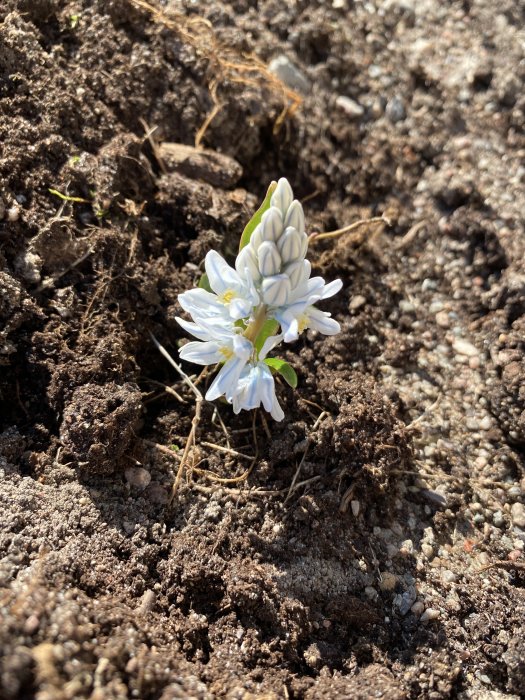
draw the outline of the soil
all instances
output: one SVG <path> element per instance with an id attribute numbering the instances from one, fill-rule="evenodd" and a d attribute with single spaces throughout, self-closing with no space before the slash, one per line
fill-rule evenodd
<path id="1" fill-rule="evenodd" d="M 0 529 L 0 698 L 197 699 L 476 698 L 525 698 L 525 123 L 525 10 L 519 1 L 384 0 L 172 2 L 153 9 L 140 0 L 5 0 L 0 10 L 0 466 L 2 475 Z M 261 414 L 234 416 L 228 405 L 204 403 L 190 470 L 185 471 L 173 501 L 169 498 L 195 411 L 194 395 L 154 345 L 150 333 L 175 357 L 184 335 L 176 323 L 177 294 L 197 284 L 205 253 L 213 247 L 231 256 L 245 224 L 273 179 L 286 175 L 305 208 L 309 231 L 331 231 L 366 216 L 388 216 L 390 225 L 311 243 L 314 269 L 344 282 L 343 292 L 325 304 L 343 326 L 340 335 L 328 338 L 311 333 L 284 353 L 299 375 L 298 390 L 277 386 L 287 418 L 280 424 Z M 186 157 L 175 143 L 193 147 L 196 140 L 205 148 Z"/>

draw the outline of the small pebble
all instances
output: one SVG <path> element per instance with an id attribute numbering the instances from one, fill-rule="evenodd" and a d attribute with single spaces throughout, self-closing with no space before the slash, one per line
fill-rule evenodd
<path id="1" fill-rule="evenodd" d="M 437 619 L 440 615 L 440 611 L 436 609 L 432 608 L 427 608 L 422 614 L 420 618 L 421 622 L 425 622 L 430 621 Z"/>
<path id="2" fill-rule="evenodd" d="M 336 106 L 343 110 L 350 120 L 359 119 L 364 113 L 364 108 L 358 103 L 354 100 L 346 96 L 338 96 L 335 102 Z"/>
<path id="3" fill-rule="evenodd" d="M 444 570 L 442 573 L 442 578 L 443 582 L 448 583 L 453 583 L 457 581 L 457 575 L 453 572 L 449 570 Z"/>
<path id="4" fill-rule="evenodd" d="M 155 604 L 156 596 L 154 590 L 148 589 L 150 590 L 146 590 L 142 596 L 140 604 L 137 610 L 140 613 L 145 614 L 150 612 L 153 608 Z"/>
<path id="5" fill-rule="evenodd" d="M 436 315 L 435 317 L 437 325 L 438 325 L 443 328 L 448 328 L 450 325 L 450 321 L 448 312 L 444 311 L 439 311 Z"/>
<path id="6" fill-rule="evenodd" d="M 401 121 L 406 118 L 406 111 L 405 106 L 403 100 L 399 96 L 395 96 L 388 102 L 386 107 L 385 112 L 387 116 L 392 123 L 396 123 Z"/>
<path id="7" fill-rule="evenodd" d="M 366 586 L 364 591 L 366 596 L 370 599 L 373 600 L 377 599 L 378 595 L 377 591 L 374 587 L 370 586 Z"/>
<path id="8" fill-rule="evenodd" d="M 156 482 L 152 482 L 148 488 L 147 493 L 147 497 L 150 502 L 154 504 L 160 505 L 164 505 L 168 503 L 169 495 L 167 489 L 163 487 L 160 483 Z"/>
<path id="9" fill-rule="evenodd" d="M 352 500 L 350 505 L 351 505 L 352 514 L 356 517 L 359 515 L 360 507 L 360 502 L 357 500 Z"/>
<path id="10" fill-rule="evenodd" d="M 493 523 L 495 527 L 500 528 L 504 525 L 504 520 L 503 515 L 501 510 L 497 510 L 493 515 Z"/>
<path id="11" fill-rule="evenodd" d="M 434 550 L 433 546 L 427 543 L 425 543 L 421 545 L 421 549 L 425 557 L 430 560 L 433 556 L 434 554 Z"/>
<path id="12" fill-rule="evenodd" d="M 414 546 L 412 540 L 408 539 L 401 543 L 399 550 L 400 555 L 406 557 L 412 555 L 414 551 Z"/>
<path id="13" fill-rule="evenodd" d="M 492 426 L 492 421 L 489 415 L 484 416 L 479 422 L 479 429 L 484 431 L 488 431 Z"/>
<path id="14" fill-rule="evenodd" d="M 452 346 L 454 350 L 457 354 L 462 355 L 468 357 L 474 357 L 479 355 L 477 348 L 471 343 L 463 339 L 458 338 L 454 340 Z"/>
<path id="15" fill-rule="evenodd" d="M 424 603 L 421 601 L 416 601 L 412 606 L 411 608 L 411 612 L 417 616 L 421 616 L 425 608 Z"/>
<path id="16" fill-rule="evenodd" d="M 415 311 L 415 307 L 413 303 L 408 300 L 404 299 L 399 302 L 399 306 L 400 310 L 404 313 L 412 313 Z"/>
<path id="17" fill-rule="evenodd" d="M 355 311 L 357 310 L 366 304 L 366 298 L 362 295 L 357 295 L 352 298 L 352 299 L 349 304 L 349 310 L 351 311 Z"/>
<path id="18" fill-rule="evenodd" d="M 381 572 L 379 586 L 382 591 L 390 591 L 394 590 L 398 582 L 398 577 L 390 572 Z"/>
<path id="19" fill-rule="evenodd" d="M 133 486 L 137 488 L 144 489 L 150 484 L 151 480 L 151 474 L 145 469 L 141 467 L 131 467 L 125 470 L 125 477 L 128 483 Z"/>
<path id="20" fill-rule="evenodd" d="M 525 508 L 522 503 L 516 502 L 511 507 L 511 516 L 513 524 L 521 529 L 525 529 Z"/>
<path id="21" fill-rule="evenodd" d="M 270 61 L 268 67 L 269 71 L 275 75 L 284 83 L 289 87 L 305 94 L 310 91 L 310 82 L 306 77 L 293 63 L 286 55 L 279 55 Z"/>
<path id="22" fill-rule="evenodd" d="M 19 219 L 20 213 L 20 209 L 19 207 L 15 205 L 7 209 L 7 220 L 10 222 L 15 222 Z"/>

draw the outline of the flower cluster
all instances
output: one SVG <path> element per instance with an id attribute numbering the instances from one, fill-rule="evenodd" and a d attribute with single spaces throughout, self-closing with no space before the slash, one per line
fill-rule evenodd
<path id="1" fill-rule="evenodd" d="M 285 417 L 276 395 L 272 369 L 280 371 L 287 380 L 293 371 L 284 361 L 266 357 L 281 341 L 294 342 L 305 329 L 310 328 L 329 336 L 341 330 L 339 325 L 329 314 L 318 309 L 314 304 L 337 293 L 343 284 L 339 279 L 326 285 L 322 277 L 311 277 L 311 266 L 306 257 L 308 243 L 302 206 L 293 196 L 292 190 L 286 178 L 282 178 L 270 188 L 271 196 L 262 216 L 238 254 L 233 268 L 215 251 L 210 251 L 205 257 L 205 269 L 210 291 L 200 287 L 183 293 L 178 297 L 180 305 L 192 318 L 191 322 L 177 317 L 178 323 L 198 340 L 187 343 L 180 351 L 180 358 L 200 365 L 223 364 L 204 397 L 209 401 L 225 396 L 235 413 L 262 405 L 278 422 Z"/>

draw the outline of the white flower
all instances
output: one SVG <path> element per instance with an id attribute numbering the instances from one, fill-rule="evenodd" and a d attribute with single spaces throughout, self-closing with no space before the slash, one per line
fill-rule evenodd
<path id="1" fill-rule="evenodd" d="M 259 354 L 259 361 L 245 366 L 242 371 L 231 397 L 234 413 L 238 414 L 242 410 L 249 410 L 257 408 L 262 404 L 276 421 L 281 421 L 284 417 L 284 413 L 277 399 L 274 378 L 270 369 L 263 361 L 269 351 L 282 340 L 282 335 L 269 337 L 264 344 Z"/>
<path id="2" fill-rule="evenodd" d="M 226 262 L 217 252 L 212 250 L 205 257 L 205 269 L 210 287 L 215 294 L 199 288 L 194 289 L 179 295 L 179 302 L 184 310 L 188 312 L 196 321 L 196 317 L 228 317 L 235 321 L 249 316 L 253 308 L 257 306 L 260 300 L 251 275 L 242 278 L 238 272 L 229 266 Z"/>
<path id="3" fill-rule="evenodd" d="M 335 295 L 342 288 L 342 280 L 336 280 L 326 285 L 321 277 L 314 277 L 292 292 L 289 303 L 273 311 L 272 315 L 281 325 L 285 342 L 292 342 L 298 339 L 299 335 L 308 328 L 315 330 L 325 335 L 334 335 L 340 331 L 340 324 L 332 318 L 330 313 L 321 311 L 314 306 L 315 303 Z"/>
<path id="4" fill-rule="evenodd" d="M 211 322 L 201 319 L 198 324 L 186 322 L 182 319 L 176 318 L 180 325 L 200 340 L 192 341 L 181 348 L 179 355 L 181 359 L 200 365 L 207 365 L 225 362 L 207 392 L 205 398 L 211 401 L 223 395 L 230 396 L 234 393 L 239 378 L 246 364 L 254 351 L 253 344 L 241 334 L 239 329 L 232 324 Z"/>

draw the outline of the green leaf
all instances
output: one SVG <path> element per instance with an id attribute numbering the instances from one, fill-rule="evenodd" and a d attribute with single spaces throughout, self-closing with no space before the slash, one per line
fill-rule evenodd
<path id="1" fill-rule="evenodd" d="M 296 388 L 298 381 L 297 375 L 294 369 L 285 361 L 279 358 L 266 358 L 264 361 L 270 368 L 274 372 L 278 372 L 292 388 Z"/>
<path id="2" fill-rule="evenodd" d="M 246 226 L 242 234 L 240 241 L 239 250 L 241 250 L 248 244 L 255 229 L 260 222 L 263 214 L 270 206 L 270 199 L 277 186 L 277 181 L 272 181 L 262 204 L 252 217 Z"/>
<path id="3" fill-rule="evenodd" d="M 208 277 L 206 273 L 204 273 L 200 279 L 199 284 L 198 282 L 198 287 L 203 289 L 209 292 L 213 292 L 210 286 Z"/>
<path id="4" fill-rule="evenodd" d="M 275 335 L 278 329 L 279 324 L 276 320 L 272 319 L 267 319 L 264 323 L 261 330 L 258 335 L 256 339 L 254 344 L 257 352 L 260 352 L 264 343 L 269 336 Z"/>

